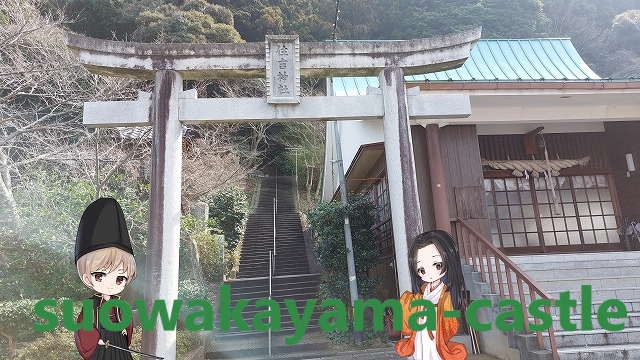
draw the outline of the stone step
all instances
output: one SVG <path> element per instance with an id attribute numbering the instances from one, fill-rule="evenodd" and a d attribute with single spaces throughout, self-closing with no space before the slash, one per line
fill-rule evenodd
<path id="1" fill-rule="evenodd" d="M 317 293 L 318 285 L 317 283 L 312 285 L 298 284 L 288 288 L 276 288 L 272 289 L 272 298 L 283 299 L 293 293 L 311 295 L 312 299 Z M 240 299 L 255 300 L 268 298 L 269 296 L 268 285 L 266 289 L 249 289 L 242 293 L 231 293 L 230 300 L 232 303 Z"/>
<path id="2" fill-rule="evenodd" d="M 205 359 L 263 359 L 268 358 L 268 332 L 235 333 L 230 333 L 219 332 L 215 334 L 215 341 L 212 342 L 208 350 L 205 354 Z M 299 352 L 306 352 L 310 351 L 315 352 L 323 350 L 329 350 L 331 346 L 330 342 L 318 328 L 309 328 L 297 345 L 285 345 L 284 339 L 290 337 L 294 334 L 295 330 L 288 330 L 276 332 L 272 332 L 272 353 L 274 356 Z M 304 357 L 296 357 L 299 359 Z"/>
<path id="3" fill-rule="evenodd" d="M 597 289 L 610 288 L 635 287 L 640 289 L 640 276 L 634 275 L 625 275 L 612 278 L 588 277 L 548 279 L 533 279 L 542 289 L 548 292 L 561 291 L 567 291 L 576 292 L 580 291 L 582 285 L 591 285 L 593 290 Z M 509 288 L 505 277 L 503 277 L 503 286 L 505 290 Z M 514 291 L 517 289 L 517 284 L 515 284 L 515 276 L 512 276 Z M 499 287 L 494 273 L 494 282 L 496 282 L 495 286 Z M 489 282 L 488 276 L 486 281 Z M 526 287 L 528 285 L 522 284 Z"/>
<path id="4" fill-rule="evenodd" d="M 573 347 L 580 347 L 596 345 L 598 346 L 613 345 L 640 344 L 640 328 L 636 327 L 634 328 L 626 328 L 620 331 L 609 331 L 601 329 L 584 331 L 555 331 L 555 335 L 556 343 L 558 348 Z M 546 335 L 544 340 L 546 348 L 549 348 L 549 339 Z"/>
<path id="5" fill-rule="evenodd" d="M 621 276 L 633 276 L 640 277 L 640 260 L 621 260 L 619 267 L 612 264 L 604 265 L 597 268 L 591 268 L 592 264 L 588 263 L 583 264 L 581 268 L 576 265 L 556 264 L 559 268 L 542 268 L 540 264 L 536 265 L 536 269 L 531 269 L 521 268 L 526 274 L 536 280 L 575 278 L 601 278 L 606 279 Z M 506 270 L 502 266 L 500 270 L 502 276 L 506 278 Z M 493 273 L 496 274 L 495 264 L 492 264 Z M 488 275 L 488 270 L 485 265 L 484 270 Z M 636 262 L 633 265 L 624 263 Z M 515 272 L 511 271 L 512 277 Z M 560 268 L 561 265 L 565 267 Z"/>
<path id="6" fill-rule="evenodd" d="M 623 319 L 609 319 L 608 322 L 612 324 L 624 324 L 624 328 L 640 328 L 640 312 L 627 312 L 627 317 Z M 586 330 L 582 329 L 581 320 L 581 314 L 570 314 L 569 319 L 570 323 L 576 325 L 576 330 Z M 597 314 L 590 314 L 591 322 L 591 330 L 602 330 L 602 326 L 597 319 Z M 556 332 L 564 330 L 560 323 L 560 319 L 558 315 L 553 315 L 552 318 L 553 322 L 553 326 Z M 529 323 L 533 323 L 534 319 L 531 316 L 527 319 Z"/>
<path id="7" fill-rule="evenodd" d="M 638 265 L 637 261 L 640 261 L 640 251 L 628 251 L 626 252 L 611 252 L 589 253 L 555 254 L 525 255 L 515 255 L 509 256 L 509 259 L 524 270 L 530 270 L 538 268 L 548 269 L 565 268 L 567 265 L 572 266 L 576 263 L 590 263 L 588 267 L 593 268 L 604 266 L 614 266 L 618 263 L 634 265 L 632 262 L 622 262 L 628 260 L 636 261 L 635 265 Z M 495 264 L 494 257 L 490 257 L 492 263 Z M 484 257 L 482 262 L 486 264 Z M 598 266 L 594 266 L 596 262 Z M 584 267 L 580 264 L 580 268 Z"/>
<path id="8" fill-rule="evenodd" d="M 597 345 L 567 347 L 558 349 L 558 353 L 560 360 L 601 360 L 608 359 L 617 360 L 640 359 L 640 344 L 634 343 L 636 344 L 612 345 L 605 346 Z"/>
<path id="9" fill-rule="evenodd" d="M 242 260 L 240 261 L 240 265 L 246 264 L 250 266 L 255 263 L 259 263 L 263 262 L 268 265 L 269 259 L 269 251 L 273 250 L 272 248 L 268 250 L 266 250 L 242 252 Z M 302 252 L 305 249 L 300 249 L 300 252 L 282 251 L 278 251 L 276 254 L 276 264 L 282 261 L 289 263 L 302 262 L 307 263 L 306 253 Z"/>
<path id="10" fill-rule="evenodd" d="M 276 268 L 275 275 L 295 275 L 308 274 L 310 269 L 306 268 L 294 268 L 284 269 Z M 266 267 L 263 269 L 257 269 L 254 271 L 242 271 L 238 274 L 240 278 L 250 278 L 268 275 L 268 268 Z"/>
<path id="11" fill-rule="evenodd" d="M 637 299 L 640 292 L 639 288 L 636 286 L 631 287 L 609 288 L 592 288 L 591 293 L 593 302 L 600 302 L 609 299 L 618 299 L 624 302 L 624 301 Z M 553 299 L 559 299 L 559 293 L 566 291 L 570 291 L 570 298 L 576 300 L 580 301 L 580 289 L 572 289 L 570 290 L 559 290 L 547 291 Z M 524 288 L 524 297 L 526 302 L 529 303 L 530 301 L 529 289 L 526 285 Z M 520 299 L 516 288 L 514 288 L 515 293 L 512 298 L 519 301 Z M 505 293 L 507 292 L 507 288 L 505 286 Z"/>

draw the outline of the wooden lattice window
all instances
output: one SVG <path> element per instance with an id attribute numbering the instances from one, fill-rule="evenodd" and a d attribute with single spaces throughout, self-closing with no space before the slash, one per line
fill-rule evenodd
<path id="1" fill-rule="evenodd" d="M 388 187 L 386 179 L 378 180 L 374 185 L 374 200 L 377 207 L 377 221 L 382 222 L 390 218 L 390 205 L 389 200 Z"/>
<path id="2" fill-rule="evenodd" d="M 571 246 L 583 246 L 619 243 L 615 209 L 608 184 L 610 175 L 600 175 L 583 175 L 530 178 L 488 178 L 484 180 L 485 191 L 494 245 L 504 248 Z M 553 181 L 553 192 L 551 187 Z"/>

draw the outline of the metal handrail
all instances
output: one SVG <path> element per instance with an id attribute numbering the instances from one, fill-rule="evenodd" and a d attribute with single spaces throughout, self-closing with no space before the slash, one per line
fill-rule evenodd
<path id="1" fill-rule="evenodd" d="M 269 300 L 273 299 L 272 298 L 272 279 L 273 275 L 272 264 L 272 260 L 275 260 L 271 251 L 269 253 Z M 268 347 L 269 357 L 273 356 L 272 355 L 272 342 L 271 331 L 271 327 L 269 327 L 268 332 Z M 269 316 L 269 323 L 271 323 L 271 316 Z M 271 309 L 269 306 L 269 311 L 271 311 Z"/>
<path id="2" fill-rule="evenodd" d="M 275 258 L 276 252 L 276 217 L 277 205 L 277 201 L 274 197 L 274 203 L 273 208 L 274 206 L 273 217 L 273 255 Z"/>
<path id="3" fill-rule="evenodd" d="M 516 264 L 490 241 L 480 234 L 465 220 L 458 218 L 456 222 L 460 225 L 455 227 L 460 254 L 466 265 L 472 266 L 474 271 L 481 273 L 483 283 L 489 281 L 492 293 L 498 293 L 501 299 L 514 299 L 514 282 L 517 287 L 520 301 L 522 305 L 524 314 L 528 314 L 526 306 L 523 282 L 529 287 L 530 300 L 535 301 L 536 297 L 549 300 L 553 304 L 554 300 L 548 292 L 541 288 L 539 284 L 528 275 Z M 557 346 L 552 322 L 548 332 L 551 353 L 554 360 L 559 360 Z M 543 332 L 538 330 L 537 335 L 538 344 L 541 350 L 546 350 L 543 338 Z M 502 276 L 502 266 L 504 266 L 507 286 L 507 292 L 505 292 Z M 528 318 L 524 320 L 525 331 L 530 334 Z M 551 316 L 550 308 L 545 306 L 545 312 Z M 515 283 L 512 279 L 512 272 L 515 276 Z M 539 319 L 535 318 L 535 323 L 539 324 Z M 495 259 L 495 268 L 492 262 L 492 258 Z M 497 280 L 493 278 L 495 273 Z"/>

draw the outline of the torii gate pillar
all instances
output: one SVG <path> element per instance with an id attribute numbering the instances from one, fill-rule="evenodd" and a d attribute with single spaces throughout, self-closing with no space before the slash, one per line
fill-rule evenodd
<path id="1" fill-rule="evenodd" d="M 178 72 L 170 70 L 161 70 L 156 72 L 151 119 L 153 124 L 150 191 L 149 210 L 149 222 L 145 292 L 146 309 L 151 309 L 156 298 L 165 300 L 171 314 L 172 300 L 178 298 L 179 241 L 180 235 L 182 155 L 182 126 L 178 118 L 179 100 L 183 90 L 183 78 Z M 176 354 L 176 340 L 175 329 L 163 331 L 143 331 L 142 351 L 153 354 Z"/>
<path id="2" fill-rule="evenodd" d="M 412 291 L 410 270 L 407 263 L 408 255 L 408 242 L 422 232 L 422 224 L 415 169 L 415 165 L 409 119 L 408 102 L 403 70 L 397 67 L 389 67 L 380 72 L 379 81 L 382 91 L 385 110 L 383 120 L 386 162 L 388 183 L 395 186 L 389 186 L 389 193 L 394 241 L 399 292 Z"/>

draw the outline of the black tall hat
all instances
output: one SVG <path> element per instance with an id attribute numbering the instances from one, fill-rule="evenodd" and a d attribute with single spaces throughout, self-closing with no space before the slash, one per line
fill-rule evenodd
<path id="1" fill-rule="evenodd" d="M 115 247 L 119 248 L 133 255 L 130 238 L 122 209 L 118 202 L 114 199 L 110 198 L 99 198 L 89 205 L 84 212 L 79 225 L 76 239 L 75 258 L 75 263 L 84 255 L 88 253 L 102 248 Z"/>

